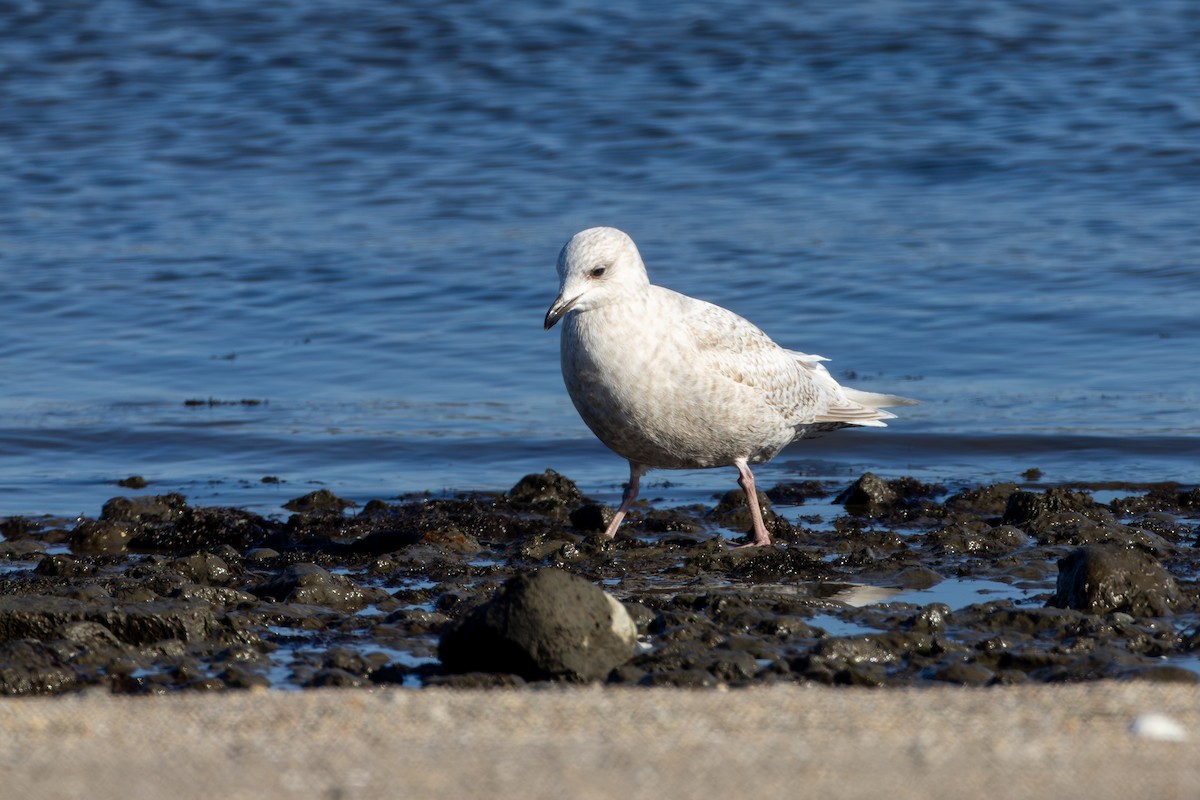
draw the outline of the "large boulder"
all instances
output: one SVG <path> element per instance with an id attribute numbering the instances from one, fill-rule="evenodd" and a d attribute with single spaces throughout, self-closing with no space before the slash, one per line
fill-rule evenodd
<path id="1" fill-rule="evenodd" d="M 636 627 L 621 603 L 585 579 L 555 568 L 518 575 L 505 583 L 493 598 L 476 608 L 443 634 L 438 653 L 446 672 L 511 672 L 530 680 L 562 678 L 587 681 L 601 679 L 632 656 L 636 647 Z"/>

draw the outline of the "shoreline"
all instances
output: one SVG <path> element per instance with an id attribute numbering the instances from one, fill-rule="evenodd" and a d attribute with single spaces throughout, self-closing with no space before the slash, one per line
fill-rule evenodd
<path id="1" fill-rule="evenodd" d="M 507 492 L 451 498 L 423 497 L 357 506 L 323 489 L 290 500 L 286 521 L 235 508 L 192 506 L 181 495 L 117 496 L 97 515 L 58 527 L 43 520 L 0 518 L 0 695 L 63 694 L 99 687 L 127 695 L 260 688 L 549 686 L 588 678 L 615 685 L 740 688 L 776 684 L 889 687 L 931 685 L 999 686 L 1115 679 L 1200 684 L 1200 488 L 1154 484 L 1130 493 L 1053 488 L 1037 493 L 1008 482 L 953 491 L 910 477 L 884 479 L 867 472 L 850 486 L 818 481 L 777 484 L 759 496 L 776 547 L 729 547 L 751 523 L 743 492 L 731 490 L 715 506 L 635 507 L 615 541 L 601 536 L 613 509 L 586 497 L 570 479 L 550 470 L 525 476 Z M 547 663 L 447 659 L 440 649 L 453 632 L 455 653 L 494 652 L 476 613 L 514 579 L 540 571 L 567 573 L 598 596 L 604 591 L 626 618 L 627 643 L 601 662 L 595 636 L 585 662 L 561 651 Z M 562 613 L 567 626 L 609 611 L 560 584 L 539 602 Z M 558 627 L 554 646 L 573 646 Z"/>

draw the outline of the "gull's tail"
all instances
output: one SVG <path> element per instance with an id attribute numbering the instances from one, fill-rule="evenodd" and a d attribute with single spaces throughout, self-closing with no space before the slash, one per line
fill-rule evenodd
<path id="1" fill-rule="evenodd" d="M 887 427 L 883 420 L 896 418 L 896 415 L 882 409 L 887 407 L 915 405 L 920 401 L 899 396 L 865 391 L 843 386 L 836 381 L 821 362 L 829 359 L 823 357 L 792 351 L 788 351 L 807 372 L 809 376 L 832 395 L 833 400 L 823 413 L 817 415 L 814 421 L 820 423 L 839 423 L 843 425 Z"/>
<path id="2" fill-rule="evenodd" d="M 844 401 L 831 405 L 824 414 L 817 416 L 817 422 L 834 422 L 857 426 L 886 427 L 884 420 L 896 418 L 895 414 L 881 409 L 888 407 L 907 405 L 916 405 L 918 401 L 898 396 L 864 391 L 838 385 L 839 394 Z"/>
<path id="3" fill-rule="evenodd" d="M 864 406 L 876 408 L 917 405 L 920 401 L 900 396 L 864 391 L 846 387 L 842 387 L 843 393 L 852 401 Z"/>

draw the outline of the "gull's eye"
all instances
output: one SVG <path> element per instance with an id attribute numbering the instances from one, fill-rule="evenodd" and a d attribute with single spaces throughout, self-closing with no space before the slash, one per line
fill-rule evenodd
<path id="1" fill-rule="evenodd" d="M 607 266 L 598 266 L 593 268 L 590 272 L 590 276 L 594 278 L 598 278 L 603 276 L 607 270 Z"/>

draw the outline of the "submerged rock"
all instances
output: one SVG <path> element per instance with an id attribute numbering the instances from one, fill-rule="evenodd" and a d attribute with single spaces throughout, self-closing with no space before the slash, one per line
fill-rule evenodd
<path id="1" fill-rule="evenodd" d="M 588 681 L 601 679 L 633 655 L 636 643 L 636 627 L 621 604 L 585 579 L 557 569 L 545 569 L 516 576 L 505 583 L 498 593 L 443 634 L 438 653 L 446 672 L 509 672 L 530 679 L 563 678 Z"/>

